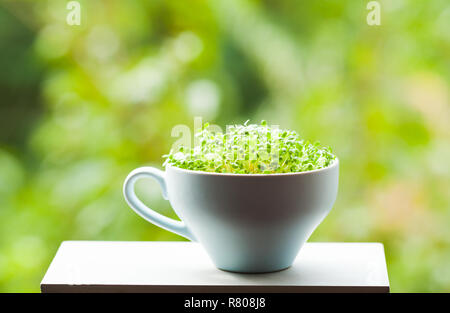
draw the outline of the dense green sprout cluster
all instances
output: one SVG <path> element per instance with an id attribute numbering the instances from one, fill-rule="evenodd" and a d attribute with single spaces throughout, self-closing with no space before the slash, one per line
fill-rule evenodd
<path id="1" fill-rule="evenodd" d="M 317 143 L 313 143 L 300 139 L 299 135 L 294 131 L 268 126 L 266 121 L 262 121 L 260 125 L 253 124 L 247 125 L 248 121 L 243 125 L 228 126 L 226 132 L 212 132 L 206 123 L 195 135 L 197 144 L 192 148 L 184 146 L 179 147 L 178 151 L 172 151 L 167 155 L 163 155 L 166 159 L 164 165 L 168 164 L 177 167 L 190 170 L 223 173 L 248 174 L 267 174 L 301 172 L 324 168 L 332 164 L 336 158 L 329 147 L 322 147 Z"/>

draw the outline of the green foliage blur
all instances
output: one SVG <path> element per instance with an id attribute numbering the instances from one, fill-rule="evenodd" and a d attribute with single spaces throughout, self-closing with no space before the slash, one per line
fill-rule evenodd
<path id="1" fill-rule="evenodd" d="M 40 282 L 60 243 L 65 240 L 184 240 L 148 223 L 128 208 L 122 196 L 122 184 L 128 172 L 141 165 L 160 166 L 175 139 L 171 134 L 172 126 L 185 123 L 192 129 L 195 115 L 223 127 L 228 124 L 263 120 L 295 130 L 304 138 L 332 147 L 340 160 L 340 189 L 335 207 L 313 235 L 310 241 L 374 241 L 384 243 L 392 292 L 450 292 L 450 2 L 446 0 L 381 0 L 381 26 L 369 26 L 366 21 L 368 1 L 212 0 L 81 1 L 81 26 L 68 26 L 66 1 L 0 1 L 0 292 L 38 292 Z M 176 217 L 167 201 L 162 200 L 157 183 L 142 181 L 138 186 L 138 194 L 153 208 L 171 217 Z"/>

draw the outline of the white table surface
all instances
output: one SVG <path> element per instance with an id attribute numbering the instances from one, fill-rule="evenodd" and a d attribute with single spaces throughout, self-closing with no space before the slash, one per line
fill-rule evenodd
<path id="1" fill-rule="evenodd" d="M 261 274 L 241 274 L 228 272 L 217 269 L 199 244 L 188 242 L 118 242 L 96 241 L 65 241 L 61 245 L 41 283 L 41 292 L 389 292 L 389 283 L 383 245 L 379 243 L 307 243 L 301 250 L 294 263 L 290 268 L 278 272 Z"/>

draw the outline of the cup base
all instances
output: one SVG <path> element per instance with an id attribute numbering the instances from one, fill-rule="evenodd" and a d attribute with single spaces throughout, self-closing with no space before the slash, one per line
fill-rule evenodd
<path id="1" fill-rule="evenodd" d="M 218 269 L 226 272 L 242 274 L 263 274 L 268 273 L 279 272 L 287 269 L 291 267 L 291 265 L 280 268 L 278 268 L 266 270 L 259 270 L 255 271 L 251 270 L 242 270 L 228 269 L 217 267 Z"/>

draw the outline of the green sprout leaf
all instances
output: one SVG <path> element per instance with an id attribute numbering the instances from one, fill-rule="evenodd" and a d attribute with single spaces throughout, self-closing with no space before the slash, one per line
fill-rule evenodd
<path id="1" fill-rule="evenodd" d="M 336 160 L 336 156 L 332 153 L 331 148 L 320 146 L 319 142 L 312 143 L 301 139 L 295 131 L 270 127 L 264 119 L 259 125 L 244 123 L 244 125 L 234 125 L 229 127 L 226 134 L 209 131 L 207 122 L 195 135 L 200 144 L 192 148 L 181 146 L 178 151 L 172 151 L 168 154 L 163 156 L 165 159 L 164 166 L 169 165 L 189 170 L 222 173 L 249 174 L 268 174 L 301 172 L 314 170 L 328 167 Z"/>

